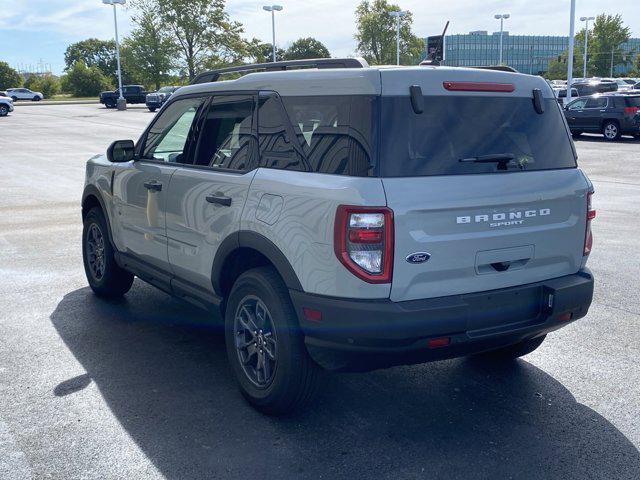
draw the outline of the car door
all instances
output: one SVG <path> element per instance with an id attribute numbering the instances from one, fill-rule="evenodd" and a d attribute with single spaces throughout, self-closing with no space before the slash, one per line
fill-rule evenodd
<path id="1" fill-rule="evenodd" d="M 585 98 L 580 98 L 573 101 L 567 105 L 565 114 L 567 121 L 569 125 L 572 130 L 580 130 L 584 129 L 585 123 L 585 116 L 584 109 L 587 99 Z"/>
<path id="2" fill-rule="evenodd" d="M 207 97 L 177 99 L 154 120 L 139 142 L 136 161 L 116 165 L 113 183 L 113 197 L 116 214 L 115 231 L 116 245 L 120 251 L 143 263 L 143 266 L 169 272 L 165 218 L 166 199 L 171 176 L 179 163 L 188 161 L 194 130 L 195 121 Z"/>
<path id="3" fill-rule="evenodd" d="M 584 129 L 588 131 L 594 131 L 599 132 L 601 129 L 602 121 L 607 115 L 608 101 L 608 97 L 589 97 L 585 105 L 583 113 L 584 113 Z"/>
<path id="4" fill-rule="evenodd" d="M 169 261 L 176 279 L 205 292 L 213 292 L 211 277 L 213 261 L 219 246 L 227 237 L 240 230 L 240 219 L 257 164 L 257 138 L 255 122 L 255 96 L 244 94 L 215 94 L 198 122 L 198 138 L 194 149 L 193 160 L 190 165 L 181 165 L 172 176 L 168 192 L 166 216 Z"/>

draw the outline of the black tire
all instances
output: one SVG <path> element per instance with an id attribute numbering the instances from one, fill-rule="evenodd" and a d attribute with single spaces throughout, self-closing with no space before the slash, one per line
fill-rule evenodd
<path id="1" fill-rule="evenodd" d="M 157 110 L 155 109 L 157 108 L 153 107 L 154 108 L 150 107 L 148 108 L 150 112 L 154 112 Z"/>
<path id="2" fill-rule="evenodd" d="M 86 216 L 84 221 L 82 245 L 84 267 L 88 283 L 96 295 L 103 297 L 120 297 L 129 291 L 135 278 L 132 274 L 120 268 L 117 264 L 114 257 L 114 249 L 109 239 L 105 216 L 100 208 L 95 207 L 90 210 Z M 99 247 L 97 256 L 101 258 L 102 268 L 96 268 L 96 255 L 91 252 L 91 236 L 99 243 L 101 238 L 101 247 Z M 96 251 L 95 244 L 92 251 Z"/>
<path id="3" fill-rule="evenodd" d="M 34 96 L 32 100 L 32 101 L 36 101 L 36 102 L 41 100 L 42 99 L 38 96 Z"/>
<path id="4" fill-rule="evenodd" d="M 611 120 L 609 120 L 604 122 L 602 129 L 603 135 L 606 141 L 615 141 L 621 139 L 621 133 L 620 128 L 618 122 Z"/>
<path id="5" fill-rule="evenodd" d="M 4 104 L 0 104 L 0 117 L 2 117 L 7 116 L 9 112 L 9 107 Z"/>
<path id="6" fill-rule="evenodd" d="M 106 100 L 108 101 L 105 101 L 105 107 L 109 109 L 110 108 L 115 108 L 117 104 L 110 100 Z"/>
<path id="7" fill-rule="evenodd" d="M 283 415 L 302 408 L 310 403 L 318 388 L 323 371 L 308 355 L 298 323 L 287 289 L 276 270 L 271 267 L 259 267 L 243 273 L 234 284 L 228 299 L 225 317 L 225 339 L 229 361 L 243 395 L 252 406 L 263 413 L 271 415 Z M 252 375 L 259 370 L 259 359 L 264 345 L 264 352 L 274 351 L 273 365 L 269 368 L 270 376 L 262 375 L 262 385 L 258 375 Z M 252 309 L 252 302 L 261 302 L 264 307 L 262 318 L 267 320 L 261 321 L 254 315 L 245 315 L 240 313 L 243 306 Z M 248 330 L 240 325 L 252 317 L 259 336 L 246 336 Z M 237 347 L 239 342 L 249 346 L 242 350 Z M 262 361 L 271 364 L 265 353 Z M 246 354 L 245 363 L 239 358 Z M 267 343 L 267 335 L 272 343 Z M 252 347 L 254 354 L 248 353 Z"/>
<path id="8" fill-rule="evenodd" d="M 528 354 L 534 351 L 542 344 L 546 337 L 546 335 L 537 337 L 521 341 L 521 342 L 502 348 L 482 353 L 480 356 L 487 358 L 501 360 L 506 360 L 515 359 Z"/>
<path id="9" fill-rule="evenodd" d="M 15 96 L 13 96 L 11 97 L 14 102 L 18 101 L 18 98 Z"/>

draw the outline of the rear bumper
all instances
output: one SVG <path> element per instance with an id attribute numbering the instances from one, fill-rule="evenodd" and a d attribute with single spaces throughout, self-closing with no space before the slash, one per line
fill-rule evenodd
<path id="1" fill-rule="evenodd" d="M 344 299 L 314 295 L 291 290 L 291 297 L 303 331 L 308 351 L 316 362 L 329 370 L 370 370 L 394 365 L 418 363 L 462 356 L 502 347 L 555 330 L 586 315 L 593 296 L 593 276 L 587 268 L 575 274 L 532 284 L 477 293 L 402 302 L 393 302 L 387 299 L 377 300 Z M 428 339 L 450 337 L 449 345 L 429 349 Z M 303 312 L 304 307 L 322 312 L 322 319 L 318 321 L 307 319 Z"/>

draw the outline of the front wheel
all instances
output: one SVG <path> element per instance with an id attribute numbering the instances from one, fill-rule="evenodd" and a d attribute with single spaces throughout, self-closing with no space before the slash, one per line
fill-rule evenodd
<path id="1" fill-rule="evenodd" d="M 9 107 L 3 104 L 0 104 L 0 117 L 3 117 L 8 115 L 9 111 Z"/>
<path id="2" fill-rule="evenodd" d="M 528 354 L 534 351 L 542 344 L 546 337 L 546 335 L 542 335 L 534 338 L 527 339 L 512 345 L 480 354 L 480 356 L 491 359 L 504 360 L 515 359 Z"/>
<path id="3" fill-rule="evenodd" d="M 36 101 L 36 102 L 41 100 L 42 99 L 38 96 L 34 96 L 32 100 L 32 101 Z"/>
<path id="4" fill-rule="evenodd" d="M 91 288 L 98 296 L 109 297 L 120 297 L 130 290 L 134 279 L 133 275 L 118 266 L 114 257 L 114 249 L 109 239 L 105 216 L 100 208 L 93 208 L 88 213 L 84 221 L 83 234 L 83 260 L 86 277 Z"/>
<path id="5" fill-rule="evenodd" d="M 15 96 L 10 97 L 12 98 L 13 102 L 19 101 L 17 100 L 19 99 Z"/>
<path id="6" fill-rule="evenodd" d="M 604 137 L 606 141 L 613 141 L 618 140 L 621 136 L 620 128 L 617 122 L 613 121 L 608 121 L 604 123 L 602 132 Z"/>
<path id="7" fill-rule="evenodd" d="M 154 107 L 148 107 L 149 111 L 151 112 L 155 112 L 156 110 L 156 108 Z"/>
<path id="8" fill-rule="evenodd" d="M 225 317 L 225 338 L 228 358 L 243 395 L 251 405 L 261 412 L 272 415 L 282 415 L 303 407 L 311 401 L 317 389 L 322 370 L 308 355 L 287 289 L 277 272 L 271 267 L 261 267 L 247 271 L 241 275 L 235 283 L 229 296 Z"/>

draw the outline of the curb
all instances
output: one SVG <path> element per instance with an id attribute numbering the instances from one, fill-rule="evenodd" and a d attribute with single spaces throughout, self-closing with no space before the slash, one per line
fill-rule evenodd
<path id="1" fill-rule="evenodd" d="M 27 106 L 37 106 L 60 105 L 71 105 L 90 104 L 94 104 L 98 105 L 99 103 L 96 99 L 95 101 L 89 100 L 71 100 L 67 101 L 40 101 L 36 102 L 32 101 L 20 101 L 14 102 L 14 107 Z"/>

